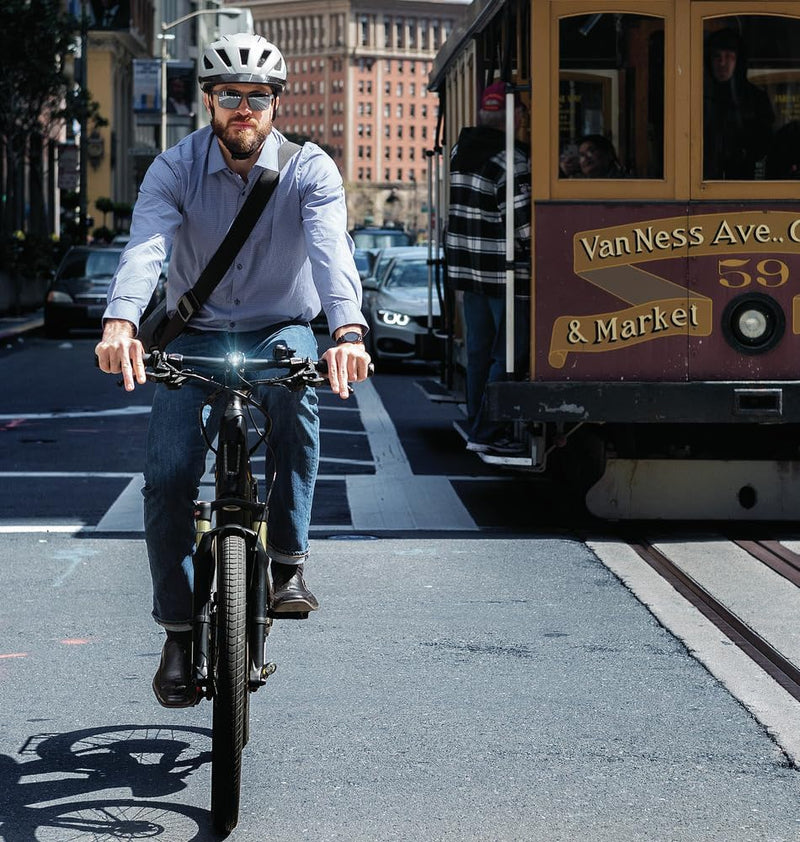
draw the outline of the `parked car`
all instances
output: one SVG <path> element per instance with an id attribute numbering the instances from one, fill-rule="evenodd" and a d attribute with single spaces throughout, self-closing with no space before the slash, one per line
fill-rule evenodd
<path id="1" fill-rule="evenodd" d="M 366 249 L 356 248 L 354 255 L 355 263 L 362 281 L 371 274 L 375 257 L 375 253 Z"/>
<path id="2" fill-rule="evenodd" d="M 357 249 L 375 249 L 393 246 L 404 246 L 413 245 L 413 236 L 401 228 L 362 227 L 353 229 L 349 233 Z"/>
<path id="3" fill-rule="evenodd" d="M 395 258 L 413 258 L 426 259 L 428 254 L 428 248 L 421 246 L 392 246 L 371 250 L 372 266 L 369 276 L 373 284 L 379 284 L 385 275 L 390 265 Z"/>
<path id="4" fill-rule="evenodd" d="M 100 330 L 101 319 L 106 306 L 107 291 L 124 249 L 124 245 L 112 245 L 106 246 L 92 245 L 88 246 L 74 246 L 68 250 L 61 262 L 46 295 L 44 306 L 44 325 L 46 335 L 52 337 L 64 336 L 72 329 L 84 328 Z M 165 262 L 159 282 L 145 314 L 158 304 L 165 294 L 168 261 Z"/>
<path id="5" fill-rule="evenodd" d="M 427 249 L 417 248 L 393 257 L 379 276 L 374 275 L 364 281 L 364 313 L 370 329 L 367 335 L 367 348 L 375 361 L 418 359 L 422 360 L 439 359 L 441 339 L 438 333 L 441 327 L 440 305 L 436 289 L 432 291 L 431 308 L 433 331 L 428 330 L 429 299 Z"/>

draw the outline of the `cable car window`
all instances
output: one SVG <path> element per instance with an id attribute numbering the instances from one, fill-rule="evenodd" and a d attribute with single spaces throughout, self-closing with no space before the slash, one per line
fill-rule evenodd
<path id="1" fill-rule="evenodd" d="M 737 15 L 704 20 L 703 177 L 707 180 L 777 180 L 800 179 L 800 19 L 761 15 Z"/>
<path id="2" fill-rule="evenodd" d="M 664 174 L 664 18 L 634 14 L 608 13 L 565 17 L 559 21 L 559 178 L 615 178 L 660 179 Z"/>

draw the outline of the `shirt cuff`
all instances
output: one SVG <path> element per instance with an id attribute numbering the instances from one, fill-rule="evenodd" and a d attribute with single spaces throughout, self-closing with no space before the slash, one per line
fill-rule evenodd
<path id="1" fill-rule="evenodd" d="M 131 302 L 119 300 L 113 302 L 108 305 L 103 315 L 103 322 L 110 319 L 121 319 L 131 322 L 138 333 L 140 318 L 139 308 Z"/>
<path id="2" fill-rule="evenodd" d="M 359 325 L 363 327 L 365 332 L 369 329 L 360 309 L 354 306 L 352 302 L 343 302 L 333 307 L 326 315 L 330 334 L 332 337 L 336 330 L 346 325 Z"/>

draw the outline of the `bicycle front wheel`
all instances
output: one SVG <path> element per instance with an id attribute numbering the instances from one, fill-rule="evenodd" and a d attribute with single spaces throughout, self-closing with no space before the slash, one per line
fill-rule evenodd
<path id="1" fill-rule="evenodd" d="M 246 729 L 247 704 L 246 611 L 246 567 L 247 551 L 245 539 L 239 535 L 228 534 L 218 538 L 215 690 L 213 706 L 211 811 L 215 827 L 222 832 L 230 832 L 238 823 L 241 777 L 241 761 Z"/>

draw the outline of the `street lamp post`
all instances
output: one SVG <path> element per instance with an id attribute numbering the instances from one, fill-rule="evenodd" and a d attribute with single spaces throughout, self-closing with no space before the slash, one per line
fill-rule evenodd
<path id="1" fill-rule="evenodd" d="M 205 14 L 222 15 L 230 17 L 236 17 L 244 11 L 237 8 L 227 8 L 225 9 L 207 9 L 195 10 L 169 23 L 161 21 L 161 31 L 157 37 L 162 40 L 161 49 L 161 83 L 160 88 L 161 92 L 160 113 L 160 145 L 162 153 L 167 147 L 167 62 L 168 58 L 167 41 L 175 38 L 174 34 L 167 35 L 169 30 L 189 20 Z"/>

